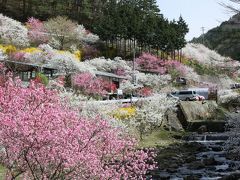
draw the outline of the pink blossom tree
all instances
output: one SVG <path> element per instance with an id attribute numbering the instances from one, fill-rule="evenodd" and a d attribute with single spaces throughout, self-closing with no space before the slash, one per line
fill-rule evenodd
<path id="1" fill-rule="evenodd" d="M 26 53 L 24 52 L 18 51 L 20 52 L 12 53 L 10 57 L 12 58 L 10 59 L 13 59 L 15 61 L 24 61 L 25 57 L 24 59 Z"/>
<path id="2" fill-rule="evenodd" d="M 187 70 L 185 66 L 180 62 L 175 60 L 169 60 L 165 62 L 165 66 L 167 70 L 167 73 L 171 74 L 171 77 L 174 79 L 180 76 L 185 76 L 187 74 Z"/>
<path id="3" fill-rule="evenodd" d="M 158 72 L 161 74 L 165 74 L 166 70 L 164 67 L 164 61 L 151 54 L 147 53 L 143 53 L 141 56 L 136 59 L 136 63 L 139 69 L 145 70 L 149 71 Z"/>
<path id="4" fill-rule="evenodd" d="M 78 74 L 73 77 L 73 83 L 77 90 L 79 90 L 83 93 L 87 95 L 98 96 L 103 96 L 108 93 L 106 92 L 114 91 L 116 90 L 116 86 L 110 82 L 101 78 L 97 77 L 96 77 L 90 73 L 80 73 L 82 74 Z"/>
<path id="5" fill-rule="evenodd" d="M 126 76 L 126 72 L 124 68 L 120 67 L 117 67 L 114 71 L 115 74 L 121 76 Z"/>
<path id="6" fill-rule="evenodd" d="M 122 133 L 119 129 L 114 128 L 109 125 L 107 121 L 99 118 L 85 119 L 81 117 L 78 112 L 71 108 L 59 98 L 56 92 L 49 90 L 38 84 L 31 83 L 28 88 L 22 88 L 20 80 L 9 77 L 4 86 L 0 86 L 0 146 L 1 144 L 0 158 L 1 164 L 7 168 L 8 172 L 7 174 L 8 178 L 14 179 L 19 176 L 28 179 L 140 179 L 144 178 L 147 170 L 155 167 L 152 153 L 145 151 L 135 149 L 136 141 Z"/>
<path id="7" fill-rule="evenodd" d="M 29 18 L 26 24 L 27 24 L 28 30 L 28 36 L 31 41 L 32 42 L 38 45 L 40 44 L 47 43 L 49 38 L 48 39 L 47 31 L 44 26 L 43 22 L 35 18 L 31 17 L 32 18 Z"/>
<path id="8" fill-rule="evenodd" d="M 152 95 L 153 94 L 153 90 L 149 87 L 144 87 L 142 88 L 141 88 L 137 91 L 140 96 L 147 97 Z"/>
<path id="9" fill-rule="evenodd" d="M 136 59 L 136 63 L 139 70 L 153 72 L 161 74 L 161 75 L 166 74 L 171 74 L 172 78 L 175 79 L 176 77 L 181 75 L 182 76 L 186 75 L 188 70 L 185 65 L 184 66 L 181 62 L 174 60 L 164 60 L 157 57 L 151 54 L 147 53 L 143 53 L 141 56 Z"/>

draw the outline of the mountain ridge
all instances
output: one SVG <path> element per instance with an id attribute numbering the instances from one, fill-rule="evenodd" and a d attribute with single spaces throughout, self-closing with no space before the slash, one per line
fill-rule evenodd
<path id="1" fill-rule="evenodd" d="M 203 35 L 202 35 L 197 38 L 193 38 L 190 42 L 197 43 L 201 43 L 208 47 L 209 48 L 216 51 L 223 56 L 228 56 L 236 60 L 240 60 L 240 13 L 238 13 L 231 17 L 229 20 L 222 23 L 218 26 L 214 28 L 213 28 Z"/>

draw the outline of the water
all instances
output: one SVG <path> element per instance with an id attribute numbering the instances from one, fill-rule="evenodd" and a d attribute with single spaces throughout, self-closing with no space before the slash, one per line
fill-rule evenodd
<path id="1" fill-rule="evenodd" d="M 159 179 L 182 180 L 188 179 L 211 180 L 217 180 L 228 175 L 238 173 L 240 174 L 239 168 L 240 166 L 240 162 L 236 161 L 228 160 L 226 157 L 226 152 L 222 148 L 224 143 L 228 137 L 225 133 L 209 133 L 201 135 L 196 134 L 186 139 L 186 142 L 190 143 L 198 143 L 205 147 L 202 151 L 195 154 L 195 160 L 192 162 L 186 162 L 186 161 L 174 169 L 171 169 L 172 172 L 169 172 L 169 169 L 165 170 L 158 171 L 158 176 L 152 178 L 155 179 Z"/>

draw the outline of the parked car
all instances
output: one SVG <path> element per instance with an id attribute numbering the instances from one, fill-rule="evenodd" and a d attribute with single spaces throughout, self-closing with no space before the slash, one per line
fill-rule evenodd
<path id="1" fill-rule="evenodd" d="M 169 94 L 168 93 L 168 97 L 170 97 L 181 100 L 186 101 L 190 101 L 197 100 L 197 96 L 198 96 L 200 95 L 196 94 L 196 91 L 188 90 L 183 90 L 179 91 L 173 92 Z"/>
<path id="2" fill-rule="evenodd" d="M 177 77 L 176 79 L 176 83 L 179 84 L 186 85 L 187 83 L 187 82 L 186 78 L 182 77 Z"/>
<path id="3" fill-rule="evenodd" d="M 180 100 L 179 97 L 175 96 L 174 93 L 168 93 L 167 96 L 168 98 L 172 98 L 178 100 Z"/>
<path id="4" fill-rule="evenodd" d="M 230 84 L 230 88 L 232 89 L 236 89 L 240 88 L 240 83 L 236 83 L 234 84 Z"/>

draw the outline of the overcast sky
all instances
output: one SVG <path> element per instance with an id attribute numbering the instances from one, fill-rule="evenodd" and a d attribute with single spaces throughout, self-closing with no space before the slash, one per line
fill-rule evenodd
<path id="1" fill-rule="evenodd" d="M 227 10 L 220 5 L 219 6 L 219 2 L 228 2 L 228 0 L 157 0 L 160 9 L 162 14 L 167 18 L 170 20 L 175 19 L 176 19 L 176 21 L 181 14 L 183 18 L 187 23 L 189 27 L 189 32 L 186 37 L 187 40 L 190 40 L 194 37 L 198 37 L 202 32 L 201 27 L 205 27 L 205 31 L 207 31 L 214 27 L 215 27 L 221 24 L 221 22 L 228 20 L 233 14 L 228 12 Z"/>

